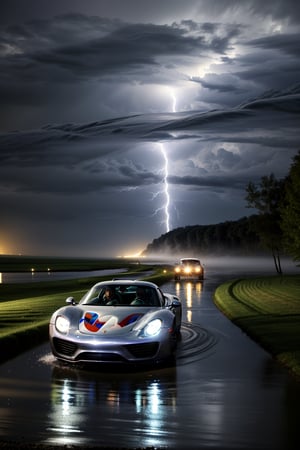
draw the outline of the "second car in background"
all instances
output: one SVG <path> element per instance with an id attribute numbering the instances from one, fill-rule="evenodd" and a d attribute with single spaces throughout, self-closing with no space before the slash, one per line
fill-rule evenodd
<path id="1" fill-rule="evenodd" d="M 182 258 L 176 266 L 175 265 L 174 272 L 174 278 L 175 280 L 179 280 L 182 278 L 192 278 L 200 280 L 203 280 L 204 276 L 204 268 L 199 259 L 195 258 Z"/>

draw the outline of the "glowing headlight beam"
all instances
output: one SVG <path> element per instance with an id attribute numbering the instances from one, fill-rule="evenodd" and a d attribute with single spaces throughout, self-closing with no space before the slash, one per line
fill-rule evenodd
<path id="1" fill-rule="evenodd" d="M 144 333 L 147 336 L 153 336 L 157 335 L 160 331 L 162 326 L 162 322 L 161 319 L 155 319 L 150 322 L 149 322 L 145 328 Z"/>
<path id="2" fill-rule="evenodd" d="M 61 315 L 59 315 L 56 319 L 55 324 L 56 330 L 63 334 L 65 334 L 68 332 L 69 328 L 69 320 L 65 317 Z"/>

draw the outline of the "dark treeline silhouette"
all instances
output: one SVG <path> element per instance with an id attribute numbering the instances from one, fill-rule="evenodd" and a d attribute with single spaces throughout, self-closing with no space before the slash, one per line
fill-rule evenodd
<path id="1" fill-rule="evenodd" d="M 149 244 L 143 253 L 145 255 L 169 253 L 175 254 L 182 253 L 192 255 L 220 255 L 224 254 L 237 255 L 265 255 L 266 251 L 261 244 L 261 240 L 254 230 L 253 223 L 255 215 L 248 217 L 244 217 L 238 220 L 209 225 L 197 225 L 181 227 L 166 233 L 155 239 Z"/>

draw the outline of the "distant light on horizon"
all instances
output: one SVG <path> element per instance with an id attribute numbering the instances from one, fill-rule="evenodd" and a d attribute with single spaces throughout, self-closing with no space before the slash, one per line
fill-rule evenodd
<path id="1" fill-rule="evenodd" d="M 130 258 L 145 257 L 142 254 L 143 250 L 139 250 L 141 251 L 138 251 L 134 253 L 130 253 L 122 255 L 119 255 L 116 257 L 121 258 Z"/>

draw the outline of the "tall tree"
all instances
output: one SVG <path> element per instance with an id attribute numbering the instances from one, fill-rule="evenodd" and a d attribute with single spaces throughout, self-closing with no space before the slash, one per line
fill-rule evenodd
<path id="1" fill-rule="evenodd" d="M 285 187 L 285 194 L 284 201 L 281 208 L 281 225 L 283 233 L 283 241 L 286 251 L 293 257 L 295 261 L 300 261 L 300 184 L 300 150 L 296 156 L 295 156 L 288 175 Z"/>
<path id="2" fill-rule="evenodd" d="M 280 207 L 283 197 L 285 180 L 277 180 L 273 173 L 269 176 L 265 176 L 261 178 L 261 182 L 257 185 L 250 181 L 246 188 L 247 196 L 246 194 L 247 207 L 256 208 L 258 212 L 258 214 L 253 220 L 255 230 L 260 237 L 262 244 L 271 251 L 277 273 L 281 274 L 282 272 L 280 256 L 282 249 L 282 232 L 280 224 Z"/>

